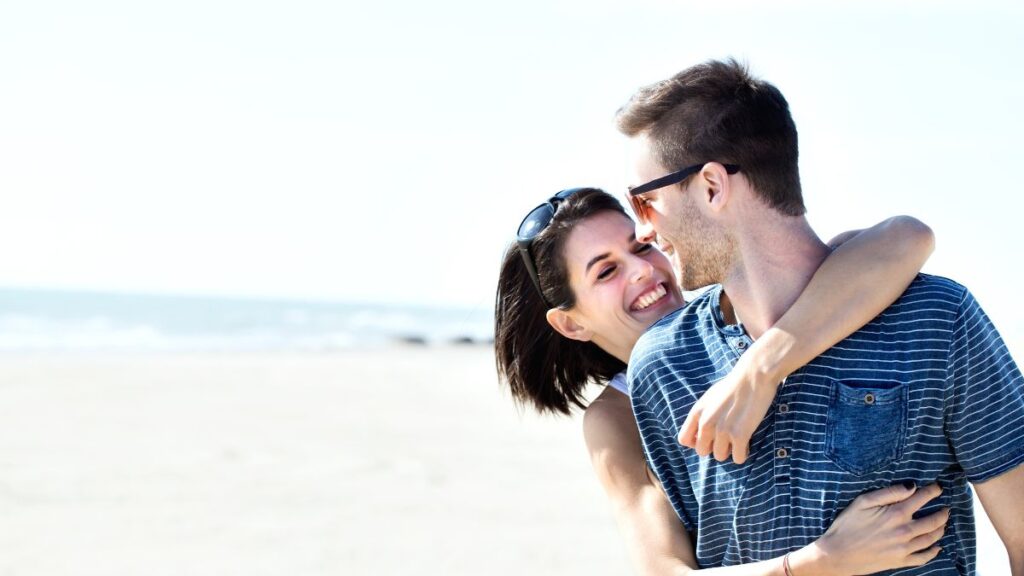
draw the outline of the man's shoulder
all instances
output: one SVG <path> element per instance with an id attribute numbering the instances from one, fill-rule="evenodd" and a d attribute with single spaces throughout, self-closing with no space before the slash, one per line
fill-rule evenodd
<path id="1" fill-rule="evenodd" d="M 713 331 L 721 292 L 721 285 L 713 285 L 682 307 L 660 319 L 642 334 L 633 349 L 629 362 L 628 379 L 632 382 L 635 376 L 655 370 L 667 363 L 673 364 L 683 360 L 691 352 L 698 353 L 705 348 L 704 337 L 709 331 Z"/>
<path id="2" fill-rule="evenodd" d="M 962 305 L 968 296 L 968 290 L 956 281 L 938 276 L 919 274 L 911 283 L 900 297 L 868 323 L 861 327 L 814 360 L 813 364 L 820 367 L 839 366 L 852 361 L 857 370 L 903 370 L 910 360 L 917 363 L 934 362 L 943 363 L 952 344 L 961 316 Z M 842 370 L 853 369 L 848 366 Z"/>
<path id="3" fill-rule="evenodd" d="M 967 288 L 954 280 L 945 277 L 925 274 L 919 274 L 897 300 L 882 313 L 881 318 L 907 314 L 933 317 L 937 319 L 952 319 L 957 313 L 968 294 Z"/>
<path id="4" fill-rule="evenodd" d="M 946 277 L 935 275 L 919 273 L 904 294 L 929 293 L 934 297 L 947 299 L 950 298 L 959 301 L 967 290 L 965 286 L 954 280 Z"/>
<path id="5" fill-rule="evenodd" d="M 652 348 L 659 348 L 676 339 L 681 332 L 693 327 L 713 317 L 714 309 L 718 304 L 721 291 L 721 285 L 713 285 L 688 302 L 680 308 L 668 314 L 657 321 L 643 333 L 634 348 L 634 353 Z"/>

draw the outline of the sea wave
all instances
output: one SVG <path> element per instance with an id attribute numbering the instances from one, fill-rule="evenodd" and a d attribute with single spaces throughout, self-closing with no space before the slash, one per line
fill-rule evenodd
<path id="1" fill-rule="evenodd" d="M 326 351 L 392 344 L 398 342 L 424 344 L 456 342 L 490 342 L 492 335 L 489 310 L 365 304 L 256 300 L 45 291 L 0 290 L 0 352 L 55 351 L 114 352 L 157 351 Z"/>

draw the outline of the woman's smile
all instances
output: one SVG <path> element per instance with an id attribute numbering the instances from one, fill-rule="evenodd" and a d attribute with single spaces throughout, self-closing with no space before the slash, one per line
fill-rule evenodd
<path id="1" fill-rule="evenodd" d="M 630 309 L 634 311 L 641 311 L 646 309 L 666 296 L 669 293 L 664 284 L 659 282 L 652 288 L 646 291 L 635 299 Z"/>

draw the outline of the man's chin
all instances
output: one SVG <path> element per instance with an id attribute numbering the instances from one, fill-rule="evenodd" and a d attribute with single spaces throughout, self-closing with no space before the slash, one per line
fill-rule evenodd
<path id="1" fill-rule="evenodd" d="M 684 292 L 693 292 L 716 284 L 720 284 L 722 281 L 709 274 L 694 274 L 692 270 L 689 274 L 684 273 L 681 277 L 680 286 Z"/>
<path id="2" fill-rule="evenodd" d="M 683 292 L 693 292 L 699 289 L 704 287 L 705 285 L 697 283 L 690 282 L 684 283 L 679 286 Z"/>
<path id="3" fill-rule="evenodd" d="M 681 262 L 678 259 L 673 257 L 671 262 L 677 285 L 678 285 L 684 290 L 690 290 L 685 287 L 686 283 L 686 278 L 685 269 Z"/>
<path id="4" fill-rule="evenodd" d="M 709 284 L 702 282 L 703 278 L 697 278 L 692 270 L 687 270 L 683 268 L 677 271 L 678 284 L 682 291 L 687 292 L 695 291 Z"/>

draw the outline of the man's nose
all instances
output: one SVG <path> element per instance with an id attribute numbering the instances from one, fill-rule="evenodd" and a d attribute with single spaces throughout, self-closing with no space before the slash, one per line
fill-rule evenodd
<path id="1" fill-rule="evenodd" d="M 641 243 L 652 243 L 655 241 L 656 233 L 650 221 L 644 223 L 638 222 L 635 227 L 635 233 L 637 241 Z"/>

